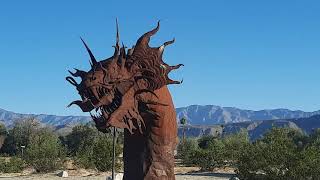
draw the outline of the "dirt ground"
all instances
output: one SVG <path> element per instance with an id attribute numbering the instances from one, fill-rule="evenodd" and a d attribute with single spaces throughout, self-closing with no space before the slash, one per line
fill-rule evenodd
<path id="1" fill-rule="evenodd" d="M 199 167 L 175 167 L 176 176 L 176 180 L 227 180 L 231 178 L 234 174 L 232 169 L 218 169 L 211 172 L 199 172 Z M 58 180 L 63 178 L 57 176 L 58 170 L 54 173 L 42 174 L 35 174 L 30 172 L 33 171 L 28 169 L 21 173 L 0 174 L 0 180 L 20 180 L 24 179 L 29 180 L 41 180 L 43 179 Z M 112 174 L 109 172 L 103 173 L 99 173 L 93 170 L 77 169 L 79 170 L 67 170 L 69 177 L 63 179 L 78 180 L 106 180 L 106 178 Z"/>

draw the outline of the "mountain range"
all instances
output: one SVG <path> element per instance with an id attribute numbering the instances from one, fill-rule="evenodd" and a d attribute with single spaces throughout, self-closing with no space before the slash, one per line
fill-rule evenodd
<path id="1" fill-rule="evenodd" d="M 312 112 L 306 112 L 299 110 L 294 111 L 286 109 L 258 110 L 260 111 L 245 110 L 233 107 L 223 107 L 212 105 L 190 105 L 192 106 L 182 107 L 176 109 L 177 115 L 177 121 L 183 117 L 187 118 L 187 123 L 190 125 L 209 125 L 224 124 L 246 122 L 251 122 L 265 120 L 288 119 L 307 118 L 315 115 L 320 114 L 320 110 Z M 4 123 L 7 126 L 11 126 L 15 120 L 33 117 L 37 119 L 42 123 L 52 126 L 71 126 L 77 124 L 83 124 L 91 121 L 91 117 L 87 116 L 61 116 L 41 114 L 22 114 L 0 109 L 0 122 Z"/>
<path id="2" fill-rule="evenodd" d="M 187 125 L 184 127 L 180 126 L 178 133 L 179 136 L 182 136 L 184 130 L 187 137 L 200 137 L 204 135 L 221 136 L 232 134 L 239 132 L 242 128 L 248 131 L 249 136 L 251 140 L 255 140 L 259 138 L 265 134 L 269 130 L 273 127 L 285 127 L 293 129 L 309 134 L 315 129 L 320 128 L 320 115 L 316 115 L 309 117 L 305 118 L 287 119 L 265 120 L 249 121 L 236 123 L 232 123 L 216 125 Z"/>
<path id="3" fill-rule="evenodd" d="M 185 117 L 190 125 L 206 125 L 223 124 L 244 122 L 251 121 L 267 120 L 284 119 L 305 118 L 320 114 L 320 110 L 312 112 L 306 112 L 299 110 L 280 109 L 262 110 L 257 111 L 249 110 L 245 110 L 233 107 L 223 107 L 212 105 L 192 105 L 186 107 L 178 108 L 176 109 L 177 115 L 177 119 L 182 119 L 180 118 Z"/>
<path id="4" fill-rule="evenodd" d="M 177 121 L 183 117 L 187 118 L 187 125 L 185 126 L 179 125 L 178 134 L 180 137 L 184 128 L 186 136 L 191 137 L 199 137 L 205 135 L 210 135 L 217 136 L 230 134 L 238 132 L 242 129 L 246 129 L 248 131 L 250 139 L 253 140 L 257 139 L 269 130 L 272 126 L 283 127 L 289 127 L 304 132 L 309 133 L 316 128 L 320 128 L 320 111 L 306 112 L 300 110 L 294 111 L 286 109 L 278 109 L 254 111 L 252 110 L 243 110 L 238 108 L 228 107 L 223 107 L 212 105 L 207 105 L 203 106 L 199 105 L 193 105 L 176 109 L 177 115 Z M 0 109 L 0 123 L 2 123 L 9 127 L 13 125 L 14 121 L 27 118 L 36 118 L 43 124 L 54 127 L 56 132 L 62 135 L 71 132 L 73 126 L 80 124 L 85 124 L 92 121 L 90 116 L 62 116 L 39 114 L 22 114 Z"/>
<path id="5" fill-rule="evenodd" d="M 91 117 L 85 116 L 58 116 L 54 115 L 38 114 L 22 114 L 9 111 L 2 109 L 0 109 L 0 122 L 9 127 L 14 123 L 14 121 L 21 119 L 31 118 L 35 118 L 41 122 L 42 123 L 47 125 L 56 127 L 59 126 L 69 125 L 84 124 L 90 121 L 91 121 Z"/>

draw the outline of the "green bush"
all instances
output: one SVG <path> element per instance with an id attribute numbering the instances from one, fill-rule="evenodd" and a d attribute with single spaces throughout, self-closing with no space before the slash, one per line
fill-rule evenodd
<path id="1" fill-rule="evenodd" d="M 320 151 L 319 147 L 313 146 L 309 146 L 311 147 L 308 147 L 301 152 L 301 158 L 297 164 L 296 168 L 291 171 L 291 175 L 294 177 L 296 177 L 302 179 L 320 179 Z"/>
<path id="2" fill-rule="evenodd" d="M 269 179 L 274 180 L 299 179 L 320 179 L 320 169 L 318 166 L 320 162 L 320 149 L 311 145 L 299 146 L 301 137 L 298 133 L 286 128 L 272 128 L 262 139 L 250 145 L 243 149 L 239 158 L 237 172 L 238 176 L 243 179 Z M 297 139 L 300 139 L 298 142 Z"/>
<path id="3" fill-rule="evenodd" d="M 24 161 L 20 158 L 14 157 L 11 158 L 7 160 L 3 159 L 5 158 L 0 158 L 0 172 L 3 173 L 17 173 L 22 172 L 23 168 L 24 170 L 25 165 Z"/>
<path id="4" fill-rule="evenodd" d="M 30 141 L 30 138 L 34 132 L 35 132 L 40 128 L 40 124 L 39 121 L 34 118 L 28 118 L 26 119 L 19 119 L 14 122 L 14 124 L 13 128 L 9 130 L 7 136 L 1 149 L 1 153 L 5 153 L 11 155 L 11 156 L 16 155 L 20 155 L 21 151 L 21 146 L 28 146 Z"/>
<path id="5" fill-rule="evenodd" d="M 199 148 L 203 149 L 207 149 L 210 143 L 211 142 L 215 140 L 216 139 L 218 138 L 211 135 L 208 136 L 203 136 L 199 139 L 198 140 L 198 144 Z"/>
<path id="6" fill-rule="evenodd" d="M 29 146 L 27 146 L 26 151 L 25 158 L 28 164 L 29 164 L 35 168 L 37 172 L 47 172 L 55 170 L 61 167 L 63 163 L 65 156 L 65 151 L 58 138 L 55 134 L 48 129 L 44 128 L 43 128 L 41 129 L 40 129 L 31 136 Z"/>
<path id="7" fill-rule="evenodd" d="M 112 136 L 97 131 L 99 130 L 89 125 L 81 125 L 75 126 L 72 130 L 72 132 L 65 137 L 65 142 L 68 148 L 69 155 L 73 157 L 75 163 L 78 167 L 94 169 L 95 168 L 101 171 L 106 171 L 112 169 Z M 117 158 L 122 151 L 122 146 L 118 145 L 123 142 L 123 133 L 119 132 L 117 137 L 116 152 L 116 156 Z M 120 168 L 120 162 L 117 161 L 116 168 Z"/>
<path id="8" fill-rule="evenodd" d="M 265 158 L 262 156 L 264 152 L 265 144 L 257 143 L 253 144 L 248 145 L 243 149 L 242 150 L 238 160 L 236 172 L 241 179 L 245 179 L 249 180 L 254 179 L 261 179 L 264 174 L 262 170 L 267 163 Z"/>
<path id="9" fill-rule="evenodd" d="M 181 159 L 183 164 L 190 166 L 194 164 L 193 159 L 192 157 L 195 151 L 198 147 L 197 140 L 188 138 L 183 141 L 180 141 L 177 148 L 177 157 Z"/>
<path id="10" fill-rule="evenodd" d="M 110 137 L 101 135 L 95 143 L 93 150 L 93 155 L 92 160 L 93 160 L 96 167 L 99 171 L 107 171 L 112 169 L 112 152 L 113 150 L 112 145 L 112 141 Z M 115 157 L 118 157 L 122 151 L 122 149 L 117 143 L 116 146 L 116 150 Z M 119 162 L 119 161 L 116 160 L 116 168 L 119 169 L 121 165 Z"/>
<path id="11" fill-rule="evenodd" d="M 75 164 L 79 167 L 87 169 L 93 169 L 95 168 L 95 164 L 93 160 L 93 155 L 94 157 L 93 150 L 93 146 L 86 146 L 80 149 L 77 153 L 76 151 L 76 156 L 73 158 L 75 162 Z"/>
<path id="12" fill-rule="evenodd" d="M 101 134 L 100 136 L 95 139 L 94 144 L 93 146 L 88 146 L 79 151 L 75 157 L 74 157 L 76 165 L 79 167 L 86 168 L 95 168 L 99 170 L 100 171 L 107 171 L 112 169 L 112 142 L 111 137 Z M 116 156 L 117 158 L 122 151 L 122 147 L 120 145 L 116 144 Z M 116 160 L 116 169 L 119 169 L 121 166 L 120 162 Z"/>
<path id="13" fill-rule="evenodd" d="M 200 167 L 201 167 L 202 170 L 211 170 L 215 168 L 216 167 L 220 167 L 224 165 L 225 161 L 224 155 L 224 151 L 225 147 L 223 143 L 220 139 L 215 138 L 210 141 L 205 149 L 200 148 L 199 150 L 195 151 L 194 157 L 195 155 L 195 160 L 194 164 Z"/>
<path id="14" fill-rule="evenodd" d="M 223 138 L 222 141 L 225 147 L 224 146 L 223 155 L 223 159 L 227 162 L 229 166 L 236 166 L 238 160 L 243 150 L 249 143 L 249 136 L 247 130 L 242 129 L 239 133 L 228 135 Z"/>
<path id="15" fill-rule="evenodd" d="M 68 153 L 70 156 L 74 156 L 78 154 L 85 149 L 89 149 L 93 147 L 95 140 L 96 139 L 98 135 L 98 131 L 94 128 L 89 125 L 78 125 L 74 127 L 73 126 L 72 132 L 65 137 L 66 144 L 68 149 Z"/>
<path id="16" fill-rule="evenodd" d="M 211 170 L 216 167 L 227 166 L 235 167 L 238 178 L 249 180 L 285 180 L 320 179 L 320 130 L 316 130 L 310 135 L 305 134 L 300 131 L 287 128 L 279 128 L 273 127 L 270 131 L 265 134 L 262 138 L 254 142 L 249 142 L 247 130 L 242 130 L 238 133 L 220 137 L 206 136 L 198 139 L 198 143 L 193 139 L 188 139 L 183 143 L 178 144 L 178 157 L 181 158 L 183 163 L 187 165 L 193 165 L 201 167 L 202 170 Z"/>
<path id="17" fill-rule="evenodd" d="M 220 137 L 208 136 L 204 136 L 197 140 L 197 142 L 193 139 L 188 139 L 183 143 L 182 141 L 178 146 L 178 157 L 182 159 L 182 163 L 189 166 L 193 165 L 201 167 L 202 170 L 211 170 L 217 167 L 220 167 L 228 165 L 236 166 L 238 160 L 242 149 L 249 144 L 248 132 L 242 129 L 239 133 L 226 136 L 222 138 Z"/>
<path id="18" fill-rule="evenodd" d="M 202 170 L 212 170 L 213 168 L 223 166 L 224 162 L 224 146 L 223 142 L 219 139 L 212 136 L 206 136 L 199 139 L 198 142 L 194 139 L 186 139 L 185 143 L 181 142 L 178 146 L 178 157 L 182 159 L 182 163 L 188 166 L 192 166 L 192 165 L 201 167 Z"/>

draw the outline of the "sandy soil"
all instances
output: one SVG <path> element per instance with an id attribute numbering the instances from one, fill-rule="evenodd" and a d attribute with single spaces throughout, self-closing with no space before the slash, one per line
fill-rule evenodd
<path id="1" fill-rule="evenodd" d="M 46 175 L 42 175 L 22 176 L 6 177 L 0 176 L 0 179 L 3 180 L 20 180 L 24 179 L 29 180 L 43 180 L 41 179 L 56 180 L 66 179 L 75 180 L 106 180 L 106 177 L 108 176 L 102 175 L 94 176 L 96 175 L 90 176 L 84 176 L 86 177 L 80 176 L 70 176 L 67 178 L 63 178 L 55 176 L 57 175 L 51 174 L 47 174 Z M 232 175 L 221 174 L 213 173 L 194 173 L 190 174 L 180 174 L 176 175 L 176 180 L 229 180 L 230 177 L 232 177 Z"/>
<path id="2" fill-rule="evenodd" d="M 234 175 L 233 170 L 231 169 L 218 169 L 213 172 L 199 172 L 199 167 L 175 167 L 176 176 L 176 180 L 227 180 Z M 27 170 L 22 173 L 0 174 L 0 180 L 20 180 L 24 179 L 29 180 L 40 180 L 44 179 L 57 180 L 61 180 L 62 178 L 57 176 L 58 171 L 54 173 L 42 174 L 37 174 L 31 173 L 31 170 Z M 112 174 L 109 172 L 103 173 L 99 173 L 93 170 L 77 169 L 79 170 L 67 170 L 69 177 L 62 179 L 79 180 L 106 180 L 106 178 Z"/>

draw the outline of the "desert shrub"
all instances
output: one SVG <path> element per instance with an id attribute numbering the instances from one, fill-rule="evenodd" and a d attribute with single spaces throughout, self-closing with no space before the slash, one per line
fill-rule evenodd
<path id="1" fill-rule="evenodd" d="M 178 150 L 183 163 L 187 165 L 195 165 L 200 167 L 204 170 L 211 170 L 215 168 L 227 165 L 231 165 L 235 166 L 239 158 L 242 149 L 249 144 L 248 132 L 242 129 L 239 133 L 226 136 L 222 138 L 213 136 L 204 136 L 199 139 L 197 145 L 191 144 L 190 142 L 185 145 L 185 150 L 181 147 L 182 143 L 178 146 Z"/>
<path id="2" fill-rule="evenodd" d="M 58 138 L 52 131 L 46 128 L 41 128 L 30 137 L 30 143 L 27 147 L 26 150 L 26 154 L 25 156 L 26 162 L 35 168 L 37 172 L 47 172 L 55 170 L 61 167 L 65 157 L 65 151 Z"/>
<path id="3" fill-rule="evenodd" d="M 74 156 L 80 153 L 80 154 L 83 153 L 84 149 L 89 149 L 93 147 L 95 140 L 96 139 L 98 135 L 98 131 L 94 128 L 92 127 L 88 124 L 89 125 L 78 125 L 74 127 L 73 126 L 72 132 L 65 137 L 65 145 L 66 143 L 68 149 L 68 153 L 70 156 Z"/>
<path id="4" fill-rule="evenodd" d="M 65 137 L 65 141 L 68 148 L 68 154 L 73 157 L 75 163 L 78 167 L 94 169 L 95 168 L 95 164 L 93 158 L 94 154 L 93 149 L 98 137 L 99 137 L 99 133 L 94 127 L 89 124 L 85 124 L 87 125 L 78 125 L 74 127 L 73 126 L 72 132 Z"/>
<path id="5" fill-rule="evenodd" d="M 297 165 L 295 168 L 291 169 L 290 174 L 291 176 L 296 178 L 299 179 L 320 179 L 320 165 L 319 167 L 320 161 L 320 151 L 319 147 L 315 146 L 312 146 L 308 147 L 301 152 L 301 157 L 299 161 L 296 165 Z"/>
<path id="6" fill-rule="evenodd" d="M 308 136 L 306 141 L 304 136 L 304 142 L 308 142 L 306 143 L 302 143 L 304 144 L 303 148 L 299 147 L 299 153 L 297 153 L 298 160 L 297 161 L 294 166 L 291 167 L 288 172 L 289 176 L 293 178 L 291 179 L 320 179 L 320 148 L 319 144 L 320 136 L 320 130 L 318 129 L 313 132 L 313 133 Z"/>
<path id="7" fill-rule="evenodd" d="M 101 135 L 97 140 L 93 148 L 93 154 L 92 159 L 94 162 L 96 168 L 100 171 L 107 171 L 112 169 L 112 153 L 113 149 L 112 146 L 112 142 L 111 138 L 105 135 Z M 116 143 L 116 148 L 115 157 L 118 157 L 122 151 L 122 148 L 117 144 Z M 119 169 L 120 167 L 120 165 L 119 161 L 116 160 L 116 168 Z"/>
<path id="8" fill-rule="evenodd" d="M 200 167 L 201 167 L 202 170 L 211 170 L 215 168 L 216 167 L 220 167 L 224 165 L 224 151 L 225 147 L 223 143 L 220 139 L 215 138 L 210 140 L 206 148 L 200 148 L 194 152 L 196 153 L 193 154 L 194 158 L 194 164 Z"/>
<path id="9" fill-rule="evenodd" d="M 242 129 L 239 133 L 233 134 L 228 135 L 223 138 L 222 141 L 225 147 L 224 146 L 223 155 L 222 159 L 223 158 L 225 162 L 228 162 L 228 165 L 232 166 L 236 166 L 238 160 L 241 154 L 241 153 L 246 146 L 249 145 L 249 138 L 247 130 Z"/>
<path id="10" fill-rule="evenodd" d="M 180 141 L 177 148 L 177 157 L 181 159 L 183 164 L 189 166 L 194 164 L 193 157 L 194 152 L 197 150 L 198 146 L 197 141 L 194 139 L 188 138 L 183 141 Z"/>
<path id="11" fill-rule="evenodd" d="M 21 151 L 21 146 L 28 146 L 29 144 L 30 138 L 33 133 L 37 131 L 37 130 L 40 126 L 40 123 L 34 118 L 29 118 L 27 119 L 20 119 L 15 121 L 12 129 L 8 131 L 7 137 L 6 138 L 1 149 L 1 153 L 5 153 L 11 155 L 11 156 L 15 155 L 19 155 Z"/>
<path id="12" fill-rule="evenodd" d="M 262 139 L 252 144 L 247 146 L 243 149 L 239 158 L 237 173 L 242 179 L 295 179 L 297 173 L 301 173 L 297 166 L 300 161 L 301 156 L 295 143 L 290 135 L 290 130 L 286 128 L 272 128 Z"/>
<path id="13" fill-rule="evenodd" d="M 224 146 L 223 142 L 219 139 L 212 136 L 206 136 L 202 138 L 201 138 L 197 141 L 194 139 L 186 139 L 184 143 L 181 142 L 178 146 L 178 157 L 182 159 L 182 163 L 186 165 L 191 166 L 193 165 L 201 167 L 202 170 L 212 170 L 213 168 L 223 166 L 224 162 L 223 156 Z"/>
<path id="14" fill-rule="evenodd" d="M 265 144 L 259 143 L 255 143 L 253 144 L 249 144 L 246 148 L 242 149 L 241 154 L 239 157 L 237 165 L 237 169 L 236 171 L 238 175 L 241 179 L 246 179 L 250 180 L 251 179 L 257 179 L 261 176 L 262 170 L 266 164 L 266 160 L 263 155 L 264 152 L 263 152 Z"/>
<path id="15" fill-rule="evenodd" d="M 5 125 L 1 123 L 0 124 L 0 150 L 4 142 L 7 135 L 7 131 Z"/>
<path id="16" fill-rule="evenodd" d="M 216 139 L 218 138 L 211 135 L 207 135 L 209 136 L 202 136 L 202 137 L 198 139 L 198 144 L 199 148 L 203 149 L 207 149 L 210 143 L 211 142 L 215 140 Z"/>
<path id="17" fill-rule="evenodd" d="M 100 132 L 93 127 L 89 125 L 79 125 L 75 126 L 70 134 L 66 136 L 66 143 L 69 151 L 69 155 L 73 156 L 74 161 L 77 166 L 83 168 L 97 169 L 100 171 L 106 171 L 112 169 L 112 136 L 109 134 L 104 134 Z M 116 156 L 117 158 L 122 151 L 121 141 L 123 143 L 123 132 L 122 134 L 118 134 L 117 138 L 116 151 Z M 115 164 L 119 168 L 120 166 L 119 161 Z"/>
<path id="18" fill-rule="evenodd" d="M 87 169 L 93 169 L 95 168 L 95 164 L 93 158 L 94 154 L 93 153 L 93 146 L 86 146 L 82 148 L 77 152 L 76 151 L 76 156 L 73 158 L 75 162 L 75 164 L 79 167 Z"/>
<path id="19" fill-rule="evenodd" d="M 9 131 L 8 135 L 6 137 L 4 140 L 3 144 L 0 150 L 0 152 L 2 155 L 2 157 L 4 153 L 5 154 L 11 156 L 15 155 L 17 151 L 17 146 L 15 144 L 13 135 L 10 133 L 12 131 Z"/>
<path id="20" fill-rule="evenodd" d="M 0 172 L 3 173 L 18 173 L 22 171 L 25 166 L 25 165 L 24 161 L 20 158 L 16 157 L 13 157 L 7 160 L 3 159 L 5 158 L 0 158 Z"/>

